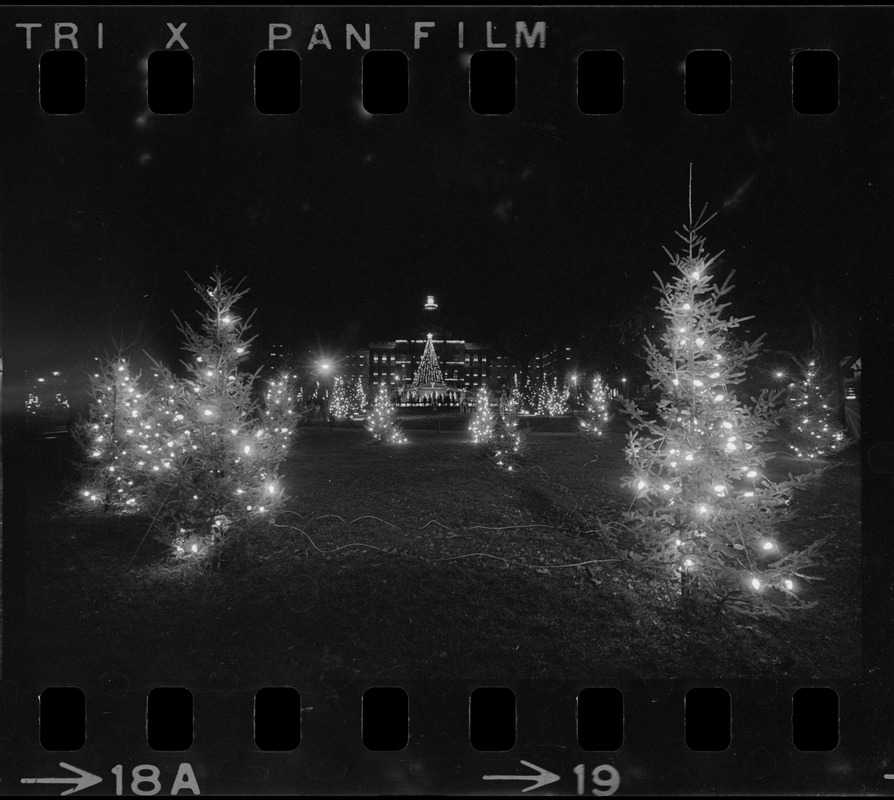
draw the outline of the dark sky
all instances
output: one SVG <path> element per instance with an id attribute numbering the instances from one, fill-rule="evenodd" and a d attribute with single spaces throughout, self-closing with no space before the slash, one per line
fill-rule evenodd
<path id="1" fill-rule="evenodd" d="M 217 267 L 246 280 L 262 341 L 298 345 L 314 341 L 334 353 L 376 338 L 404 337 L 426 293 L 435 293 L 459 335 L 521 345 L 583 336 L 610 351 L 611 323 L 628 310 L 655 300 L 653 271 L 670 272 L 663 252 L 686 217 L 688 168 L 693 163 L 695 204 L 719 213 L 707 231 L 712 250 L 725 250 L 723 269 L 736 269 L 736 312 L 757 315 L 754 331 L 768 330 L 774 347 L 795 347 L 809 339 L 807 307 L 840 324 L 845 350 L 853 333 L 846 320 L 859 313 L 858 278 L 867 258 L 859 231 L 880 222 L 874 200 L 890 188 L 890 169 L 865 157 L 882 140 L 892 112 L 880 107 L 877 127 L 867 125 L 866 104 L 889 104 L 890 68 L 871 62 L 868 84 L 855 79 L 854 64 L 866 67 L 865 41 L 831 10 L 798 15 L 793 10 L 609 10 L 299 11 L 294 10 L 93 10 L 77 13 L 84 29 L 105 19 L 105 47 L 100 53 L 87 40 L 88 106 L 79 117 L 50 118 L 37 107 L 36 80 L 40 47 L 4 49 L 3 226 L 5 345 L 33 369 L 66 368 L 108 348 L 116 337 L 164 358 L 176 354 L 178 339 L 170 309 L 189 319 L 194 305 L 186 272 L 201 280 Z M 548 20 L 547 48 L 518 51 L 518 111 L 505 117 L 478 117 L 468 107 L 467 55 L 484 47 L 484 19 L 511 31 L 516 19 Z M 372 117 L 360 109 L 361 52 L 344 50 L 344 22 L 371 23 L 374 48 L 410 48 L 415 19 L 437 20 L 437 32 L 411 58 L 410 108 L 404 115 Z M 252 105 L 253 55 L 264 46 L 267 21 L 290 21 L 303 62 L 302 110 L 291 117 L 264 117 Z M 168 40 L 164 20 L 184 20 L 195 65 L 195 108 L 185 117 L 161 117 L 146 113 L 144 59 Z M 842 61 L 840 110 L 829 117 L 804 117 L 791 110 L 790 53 L 799 47 L 834 45 Z M 682 61 L 689 49 L 724 47 L 733 57 L 733 109 L 722 117 L 695 117 L 684 109 Z M 625 57 L 625 109 L 613 117 L 587 117 L 575 107 L 575 63 L 586 49 L 618 49 Z M 326 24 L 335 49 L 305 51 L 315 22 Z M 458 19 L 467 21 L 466 50 L 458 50 L 453 32 Z"/>

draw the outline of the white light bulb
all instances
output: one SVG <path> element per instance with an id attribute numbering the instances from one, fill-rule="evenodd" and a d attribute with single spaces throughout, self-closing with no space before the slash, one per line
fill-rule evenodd
<path id="1" fill-rule="evenodd" d="M 637 485 L 638 490 L 642 490 L 646 488 L 646 484 L 644 481 L 640 480 Z"/>
<path id="2" fill-rule="evenodd" d="M 666 491 L 670 491 L 671 487 L 670 484 L 665 483 L 662 488 Z"/>
<path id="3" fill-rule="evenodd" d="M 752 587 L 756 590 L 758 590 L 761 588 L 761 584 L 759 580 L 757 578 L 753 578 L 751 582 Z"/>
<path id="4" fill-rule="evenodd" d="M 204 415 L 206 416 L 210 416 L 214 413 L 209 409 L 205 409 L 204 411 Z"/>
<path id="5" fill-rule="evenodd" d="M 765 541 L 762 545 L 762 549 L 766 551 L 771 550 L 775 547 L 773 543 L 769 541 Z"/>
<path id="6" fill-rule="evenodd" d="M 794 586 L 793 581 L 789 580 L 791 579 L 785 579 L 784 584 L 785 588 L 790 591 L 792 590 Z"/>

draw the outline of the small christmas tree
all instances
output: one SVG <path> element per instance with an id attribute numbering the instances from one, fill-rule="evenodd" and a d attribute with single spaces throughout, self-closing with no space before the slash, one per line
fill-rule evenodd
<path id="1" fill-rule="evenodd" d="M 330 413 L 336 419 L 343 419 L 348 417 L 350 413 L 350 406 L 346 388 L 341 376 L 336 376 L 333 383 L 333 387 L 330 402 Z"/>
<path id="2" fill-rule="evenodd" d="M 362 378 L 358 376 L 355 382 L 349 387 L 348 404 L 348 412 L 350 416 L 355 416 L 362 415 L 367 405 L 367 400 Z"/>
<path id="3" fill-rule="evenodd" d="M 848 444 L 845 428 L 836 418 L 835 410 L 830 398 L 830 393 L 823 388 L 825 383 L 819 373 L 814 357 L 799 364 L 802 376 L 800 383 L 790 393 L 786 402 L 789 427 L 793 437 L 790 447 L 799 458 L 813 459 L 829 457 Z"/>
<path id="4" fill-rule="evenodd" d="M 154 476 L 149 511 L 158 517 L 165 531 L 174 539 L 175 553 L 189 557 L 243 552 L 250 533 L 270 521 L 285 497 L 277 471 L 288 450 L 288 438 L 293 426 L 291 392 L 262 409 L 255 391 L 260 372 L 247 373 L 239 369 L 254 338 L 246 338 L 250 320 L 239 316 L 235 307 L 248 291 L 232 286 L 217 272 L 209 288 L 193 283 L 204 304 L 198 329 L 182 322 L 180 326 L 184 339 L 186 377 L 178 378 L 165 365 L 157 365 L 162 391 L 148 456 Z"/>
<path id="5" fill-rule="evenodd" d="M 85 457 L 82 466 L 84 482 L 80 492 L 81 499 L 90 507 L 100 507 L 107 512 L 114 510 L 136 510 L 142 507 L 143 491 L 151 473 L 144 454 L 149 447 L 146 436 L 150 418 L 152 398 L 139 384 L 139 374 L 134 376 L 127 358 L 119 351 L 117 356 L 100 361 L 99 371 L 90 376 L 89 392 L 91 401 L 88 418 L 76 423 L 73 433 Z"/>
<path id="6" fill-rule="evenodd" d="M 744 380 L 747 364 L 758 355 L 762 339 L 738 345 L 727 334 L 746 319 L 726 317 L 724 297 L 733 289 L 728 279 L 719 286 L 710 273 L 717 256 L 707 257 L 700 230 L 707 222 L 703 214 L 695 224 L 691 222 L 680 236 L 686 245 L 683 255 L 669 255 L 677 276 L 665 284 L 659 277 L 660 309 L 668 323 L 659 346 L 647 340 L 646 355 L 649 376 L 661 393 L 657 420 L 647 420 L 633 402 L 626 402 L 626 410 L 634 419 L 625 454 L 633 472 L 625 482 L 635 493 L 635 502 L 626 517 L 642 548 L 640 562 L 655 573 L 679 577 L 684 605 L 688 610 L 710 602 L 718 612 L 732 611 L 750 615 L 786 616 L 790 608 L 807 605 L 798 598 L 796 577 L 815 560 L 819 542 L 800 552 L 785 553 L 777 537 L 778 523 L 788 512 L 793 489 L 810 475 L 775 484 L 761 473 L 768 458 L 758 447 L 766 432 L 778 422 L 777 396 L 764 391 L 751 407 L 741 404 L 731 388 Z"/>
<path id="7" fill-rule="evenodd" d="M 403 435 L 395 418 L 395 409 L 391 401 L 386 383 L 380 383 L 371 411 L 367 416 L 366 425 L 367 430 L 371 435 L 374 443 L 384 443 L 399 444 L 406 443 L 407 439 Z"/>
<path id="8" fill-rule="evenodd" d="M 489 458 L 498 468 L 510 471 L 517 470 L 524 458 L 526 448 L 524 434 L 518 427 L 518 414 L 517 405 L 513 403 L 511 396 L 505 404 L 501 404 L 501 412 L 494 423 L 492 435 L 488 443 Z"/>
<path id="9" fill-rule="evenodd" d="M 443 378 L 435 351 L 432 338 L 432 334 L 428 334 L 425 347 L 413 380 L 413 387 L 443 384 Z"/>
<path id="10" fill-rule="evenodd" d="M 264 407 L 262 415 L 265 424 L 273 436 L 277 439 L 282 450 L 288 450 L 294 436 L 295 428 L 298 423 L 296 409 L 299 391 L 295 377 L 288 369 L 283 369 L 267 382 L 267 386 L 264 396 Z"/>
<path id="11" fill-rule="evenodd" d="M 587 399 L 585 411 L 580 421 L 582 435 L 591 439 L 601 439 L 610 420 L 609 403 L 609 391 L 601 376 L 597 371 L 593 376 Z"/>
<path id="12" fill-rule="evenodd" d="M 559 416 L 567 412 L 570 393 L 566 387 L 559 388 L 555 377 L 551 386 L 545 379 L 538 385 L 535 395 L 535 409 L 537 414 L 548 416 Z"/>
<path id="13" fill-rule="evenodd" d="M 486 386 L 480 386 L 476 394 L 475 410 L 472 416 L 469 429 L 472 437 L 472 442 L 476 444 L 490 441 L 493 435 L 495 420 L 489 406 L 490 394 Z"/>

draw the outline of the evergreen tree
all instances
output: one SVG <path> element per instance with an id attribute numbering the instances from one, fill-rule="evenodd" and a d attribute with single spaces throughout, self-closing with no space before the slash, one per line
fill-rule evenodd
<path id="1" fill-rule="evenodd" d="M 347 392 L 343 380 L 340 376 L 336 376 L 334 379 L 330 403 L 330 413 L 336 419 L 342 419 L 347 418 L 350 414 L 350 407 Z"/>
<path id="2" fill-rule="evenodd" d="M 761 472 L 770 456 L 758 447 L 769 429 L 778 423 L 779 413 L 775 406 L 779 396 L 765 391 L 749 407 L 739 402 L 732 388 L 744 380 L 748 363 L 758 355 L 762 337 L 752 343 L 738 343 L 726 334 L 747 319 L 725 316 L 731 276 L 720 286 L 715 282 L 710 270 L 718 256 L 708 257 L 700 231 L 707 222 L 703 214 L 679 235 L 686 245 L 682 255 L 668 255 L 677 275 L 666 284 L 659 277 L 660 309 L 668 323 L 659 345 L 647 340 L 646 355 L 650 379 L 661 391 L 657 420 L 647 420 L 633 402 L 626 402 L 626 410 L 634 419 L 625 454 L 633 472 L 625 483 L 635 491 L 635 501 L 626 518 L 641 544 L 641 565 L 657 573 L 680 578 L 682 598 L 687 609 L 709 602 L 718 612 L 787 616 L 788 609 L 809 604 L 799 599 L 796 577 L 816 559 L 819 542 L 800 552 L 785 553 L 776 535 L 779 522 L 788 512 L 793 489 L 812 475 L 774 484 Z"/>
<path id="3" fill-rule="evenodd" d="M 154 476 L 149 511 L 158 517 L 165 531 L 174 539 L 176 553 L 188 556 L 212 555 L 218 560 L 225 552 L 244 551 L 249 534 L 270 521 L 285 498 L 278 474 L 279 465 L 286 456 L 294 420 L 290 391 L 263 409 L 255 392 L 260 372 L 248 373 L 240 369 L 254 337 L 246 338 L 250 320 L 239 316 L 235 307 L 248 291 L 232 286 L 217 272 L 209 288 L 193 283 L 204 304 L 198 329 L 186 323 L 180 323 L 187 360 L 183 362 L 187 375 L 180 379 L 167 366 L 157 365 L 163 391 L 152 436 L 153 444 L 148 454 Z"/>
<path id="4" fill-rule="evenodd" d="M 567 412 L 569 393 L 567 388 L 559 388 L 555 377 L 551 386 L 546 380 L 541 381 L 537 387 L 535 394 L 535 410 L 537 414 L 548 416 L 559 416 Z"/>
<path id="5" fill-rule="evenodd" d="M 366 407 L 367 401 L 366 394 L 364 389 L 362 377 L 358 376 L 356 381 L 349 388 L 348 404 L 349 410 L 349 416 L 362 415 Z"/>
<path id="6" fill-rule="evenodd" d="M 288 451 L 294 435 L 294 430 L 298 423 L 296 408 L 300 391 L 298 387 L 296 378 L 287 368 L 283 368 L 272 378 L 267 382 L 267 386 L 264 396 L 264 405 L 262 416 L 265 425 L 278 441 L 281 449 Z"/>
<path id="7" fill-rule="evenodd" d="M 492 435 L 488 443 L 489 453 L 489 458 L 498 468 L 512 471 L 518 468 L 525 455 L 525 441 L 523 432 L 518 428 L 518 406 L 512 401 L 511 394 L 508 402 L 501 406 L 501 412 L 494 423 Z"/>
<path id="8" fill-rule="evenodd" d="M 482 385 L 477 391 L 475 409 L 470 424 L 470 428 L 473 444 L 488 442 L 493 438 L 495 420 L 489 406 L 490 396 L 488 388 Z"/>
<path id="9" fill-rule="evenodd" d="M 799 364 L 802 376 L 798 386 L 794 388 L 787 398 L 786 405 L 789 426 L 793 439 L 789 446 L 799 458 L 813 459 L 829 457 L 848 444 L 845 427 L 836 419 L 836 413 L 822 377 L 819 373 L 815 359 L 811 358 Z"/>
<path id="10" fill-rule="evenodd" d="M 396 414 L 395 409 L 390 399 L 388 387 L 385 383 L 380 383 L 372 408 L 367 416 L 366 427 L 373 439 L 373 443 L 384 443 L 399 444 L 406 443 L 407 439 L 403 435 L 395 418 Z"/>
<path id="11" fill-rule="evenodd" d="M 83 454 L 82 471 L 84 478 L 80 496 L 90 507 L 102 507 L 104 511 L 141 508 L 145 486 L 150 477 L 150 471 L 144 455 L 148 447 L 146 436 L 150 424 L 152 398 L 139 384 L 139 374 L 134 376 L 127 358 L 119 351 L 117 355 L 100 362 L 99 371 L 90 376 L 89 392 L 91 399 L 88 417 L 75 425 L 74 435 Z"/>
<path id="12" fill-rule="evenodd" d="M 608 388 L 603 381 L 601 376 L 598 372 L 593 375 L 592 383 L 589 389 L 585 411 L 580 422 L 582 434 L 587 438 L 600 439 L 603 435 L 610 419 L 609 392 Z"/>
<path id="13" fill-rule="evenodd" d="M 436 385 L 443 384 L 443 378 L 435 351 L 432 339 L 432 335 L 428 334 L 427 341 L 413 380 L 413 387 L 418 387 L 421 385 Z"/>

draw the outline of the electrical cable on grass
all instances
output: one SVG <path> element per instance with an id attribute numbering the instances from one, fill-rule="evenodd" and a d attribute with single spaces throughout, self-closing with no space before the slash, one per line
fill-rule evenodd
<path id="1" fill-rule="evenodd" d="M 323 554 L 332 554 L 351 547 L 361 547 L 375 550 L 391 555 L 413 558 L 430 563 L 438 563 L 459 560 L 464 558 L 479 557 L 488 558 L 501 561 L 511 566 L 538 569 L 554 569 L 578 567 L 590 564 L 614 562 L 622 560 L 618 558 L 588 560 L 579 562 L 553 565 L 541 564 L 528 564 L 520 562 L 515 562 L 500 556 L 484 552 L 467 553 L 443 558 L 433 559 L 410 553 L 401 553 L 365 543 L 355 542 L 348 543 L 329 550 L 321 549 L 307 532 L 294 526 L 273 523 L 274 527 L 283 528 L 294 531 L 303 535 L 315 550 Z"/>

